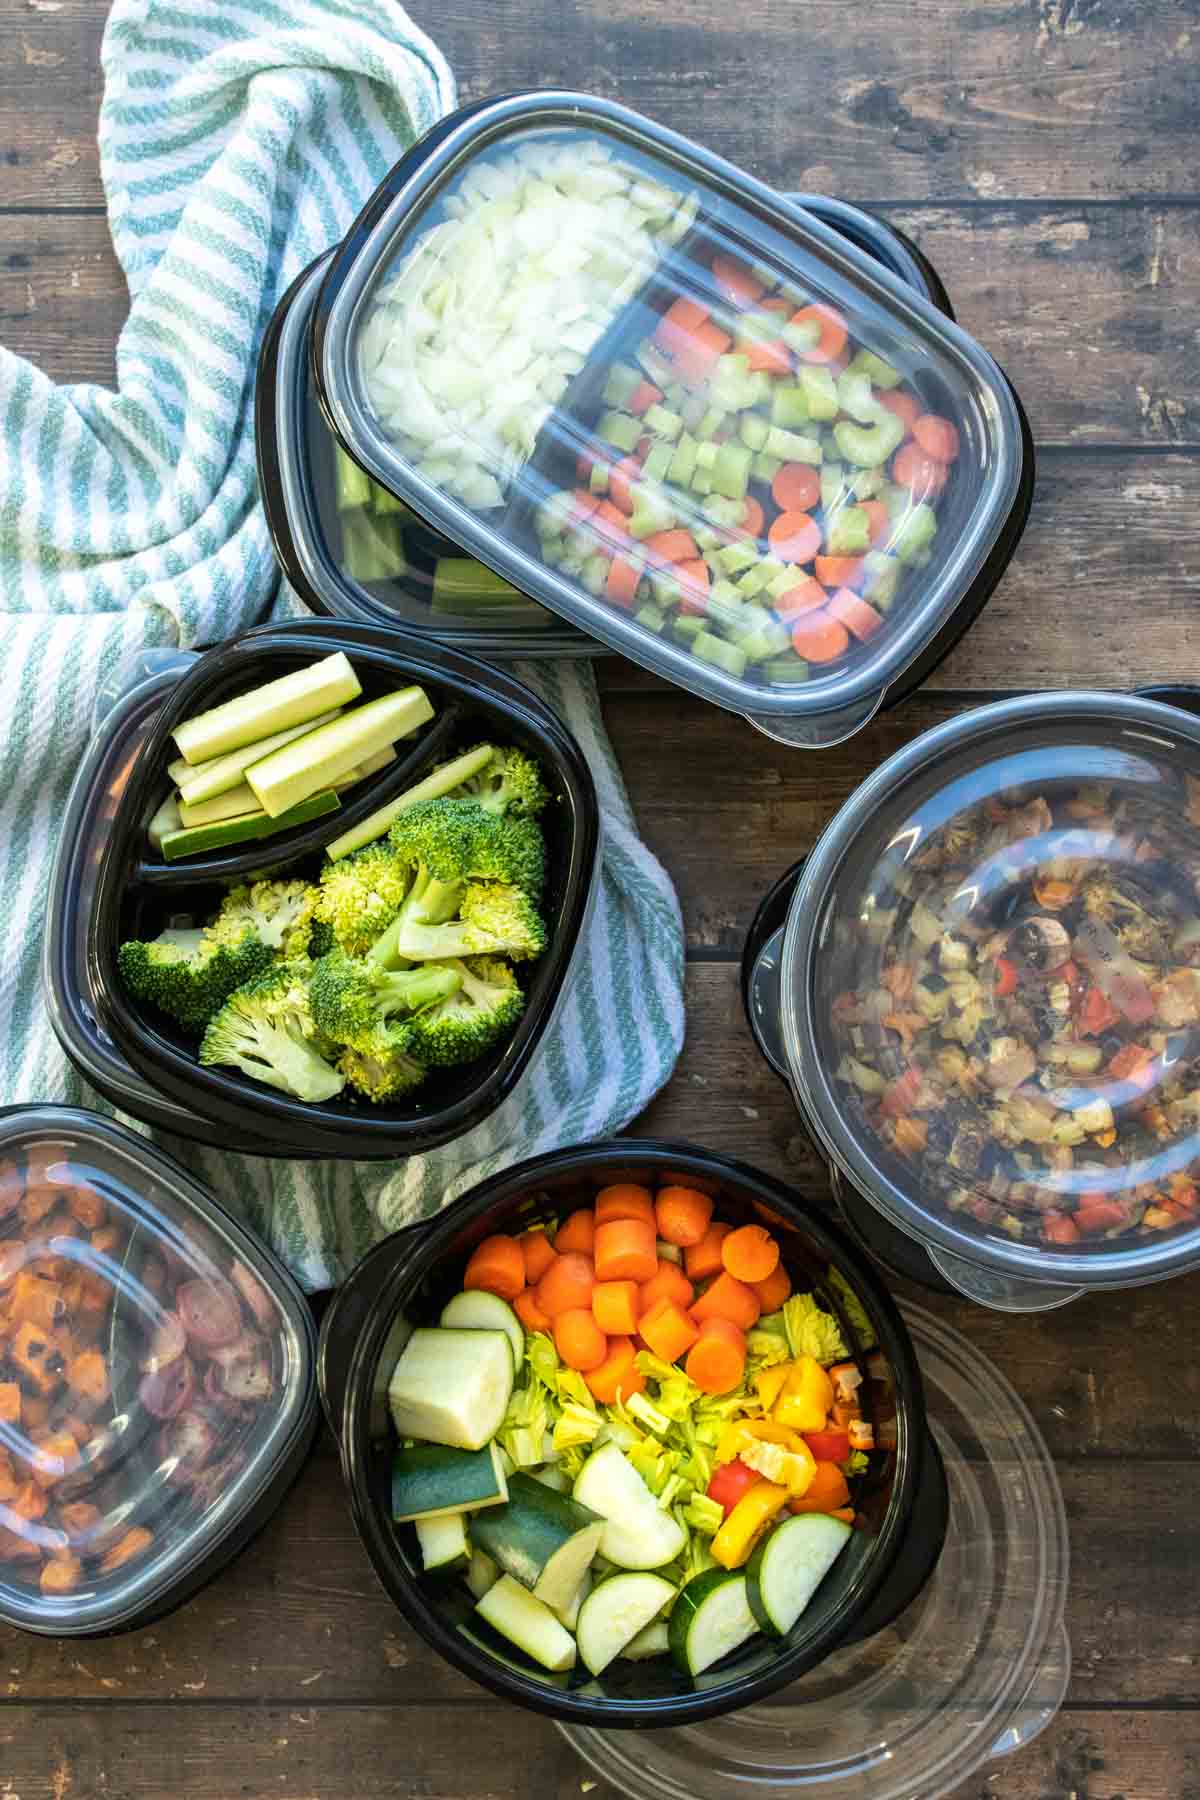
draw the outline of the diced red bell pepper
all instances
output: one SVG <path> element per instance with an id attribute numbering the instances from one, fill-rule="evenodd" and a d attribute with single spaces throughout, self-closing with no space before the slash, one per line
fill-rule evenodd
<path id="1" fill-rule="evenodd" d="M 997 997 L 1006 997 L 1016 990 L 1019 980 L 1017 967 L 1011 959 L 1001 956 L 995 960 L 994 991 Z"/>
<path id="2" fill-rule="evenodd" d="M 1092 985 L 1084 996 L 1077 1015 L 1077 1028 L 1080 1034 L 1087 1036 L 1099 1035 L 1118 1022 L 1120 1015 L 1101 988 Z"/>
<path id="3" fill-rule="evenodd" d="M 1072 1218 L 1064 1214 L 1051 1211 L 1042 1216 L 1042 1236 L 1045 1241 L 1061 1245 L 1071 1244 L 1078 1241 L 1080 1234 Z"/>
<path id="4" fill-rule="evenodd" d="M 911 1111 L 919 1095 L 922 1079 L 920 1070 L 911 1066 L 887 1088 L 880 1103 L 880 1112 L 887 1117 L 900 1117 Z"/>
<path id="5" fill-rule="evenodd" d="M 738 1458 L 717 1468 L 712 1477 L 706 1491 L 708 1497 L 722 1506 L 725 1516 L 729 1515 L 747 1490 L 762 1478 Z"/>
<path id="6" fill-rule="evenodd" d="M 804 1439 L 816 1461 L 840 1464 L 846 1462 L 850 1454 L 849 1436 L 847 1431 L 838 1429 L 824 1429 L 820 1431 L 802 1433 Z"/>
<path id="7" fill-rule="evenodd" d="M 1085 1235 L 1097 1233 L 1124 1226 L 1128 1223 L 1128 1215 L 1123 1204 L 1100 1193 L 1089 1193 L 1082 1196 L 1079 1207 L 1075 1215 L 1075 1222 L 1079 1231 Z"/>

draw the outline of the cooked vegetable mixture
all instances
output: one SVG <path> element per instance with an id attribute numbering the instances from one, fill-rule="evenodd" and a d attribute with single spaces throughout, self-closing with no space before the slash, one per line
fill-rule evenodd
<path id="1" fill-rule="evenodd" d="M 176 1511 L 194 1516 L 219 1500 L 245 1459 L 244 1446 L 260 1409 L 278 1386 L 271 1345 L 272 1303 L 249 1270 L 235 1263 L 225 1275 L 200 1278 L 179 1259 L 141 1248 L 120 1194 L 71 1163 L 69 1147 L 44 1143 L 30 1148 L 22 1162 L 0 1166 L 0 1202 L 6 1234 L 0 1242 L 0 1559 L 5 1580 L 28 1583 L 50 1597 L 95 1585 L 159 1547 Z M 129 1429 L 137 1415 L 148 1415 L 156 1433 Z"/>
<path id="2" fill-rule="evenodd" d="M 913 574 L 931 562 L 937 531 L 936 508 L 960 449 L 956 425 L 926 408 L 895 367 L 852 339 L 848 320 L 832 306 L 783 289 L 772 271 L 719 255 L 694 271 L 695 292 L 677 297 L 629 362 L 611 366 L 593 438 L 578 459 L 576 489 L 554 493 L 537 512 L 542 558 L 637 620 L 730 676 L 776 684 L 799 683 L 837 663 L 876 634 Z"/>
<path id="3" fill-rule="evenodd" d="M 647 1188 L 625 1181 L 601 1189 L 593 1203 L 517 1236 L 489 1236 L 475 1250 L 437 1326 L 413 1331 L 390 1378 L 389 1401 L 400 1444 L 394 1460 L 393 1518 L 415 1526 L 424 1568 L 463 1574 L 491 1627 L 547 1669 L 602 1671 L 613 1658 L 671 1654 L 684 1674 L 697 1676 L 760 1630 L 778 1636 L 790 1631 L 848 1540 L 856 1518 L 852 1489 L 876 1447 L 875 1424 L 862 1405 L 869 1390 L 846 1328 L 868 1346 L 874 1335 L 853 1294 L 834 1273 L 821 1297 L 794 1293 L 775 1238 L 760 1224 L 731 1225 L 716 1218 L 711 1195 L 683 1185 Z"/>
<path id="4" fill-rule="evenodd" d="M 1200 784 L 1186 777 L 1164 805 L 1131 785 L 1052 783 L 991 796 L 922 835 L 918 827 L 897 833 L 855 918 L 843 917 L 832 954 L 853 980 L 832 998 L 831 1029 L 845 1095 L 867 1131 L 919 1172 L 920 1192 L 996 1234 L 1053 1247 L 1098 1246 L 1127 1234 L 1150 1234 L 1197 1223 L 1200 1107 L 1200 916 L 1197 905 L 1197 862 L 1180 842 L 1185 818 L 1200 824 Z"/>

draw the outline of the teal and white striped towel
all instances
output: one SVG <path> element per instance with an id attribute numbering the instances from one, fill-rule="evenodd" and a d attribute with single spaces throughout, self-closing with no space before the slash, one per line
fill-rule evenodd
<path id="1" fill-rule="evenodd" d="M 314 256 L 341 237 L 366 196 L 403 150 L 454 103 L 453 80 L 439 51 L 392 0 L 223 0 L 116 0 L 104 37 L 100 151 L 114 244 L 128 280 L 132 307 L 117 350 L 117 389 L 54 385 L 26 362 L 0 349 L 0 895 L 0 1100 L 100 1104 L 65 1062 L 46 1018 L 39 987 L 40 930 L 56 827 L 86 735 L 93 696 L 148 646 L 187 647 L 224 638 L 265 616 L 304 610 L 279 582 L 256 489 L 252 400 L 259 339 L 280 295 Z M 621 1129 L 668 1078 L 683 1039 L 682 936 L 677 898 L 663 869 L 639 840 L 588 671 L 561 665 L 520 670 L 562 713 L 580 740 L 600 786 L 605 832 L 603 881 L 579 976 L 538 1061 L 519 1122 L 503 1139 L 488 1126 L 435 1154 L 396 1165 L 284 1164 L 224 1155 L 176 1142 L 171 1146 L 269 1239 L 311 1289 L 336 1281 L 379 1234 L 436 1210 L 484 1175 L 530 1154 Z"/>

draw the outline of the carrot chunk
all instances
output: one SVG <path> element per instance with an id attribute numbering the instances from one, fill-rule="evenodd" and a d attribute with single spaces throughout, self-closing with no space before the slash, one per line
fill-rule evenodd
<path id="1" fill-rule="evenodd" d="M 597 1194 L 595 1204 L 595 1221 L 597 1227 L 619 1220 L 640 1220 L 654 1224 L 654 1205 L 650 1190 L 634 1182 L 608 1185 Z"/>
<path id="2" fill-rule="evenodd" d="M 695 1283 L 722 1270 L 721 1247 L 724 1238 L 733 1229 L 729 1224 L 714 1221 L 699 1244 L 687 1247 L 684 1254 L 684 1264 L 688 1277 Z"/>
<path id="3" fill-rule="evenodd" d="M 592 1295 L 592 1311 L 599 1328 L 609 1336 L 632 1336 L 637 1330 L 640 1311 L 640 1290 L 637 1283 L 631 1279 L 596 1283 Z"/>
<path id="4" fill-rule="evenodd" d="M 522 1234 L 518 1240 L 522 1253 L 526 1283 L 531 1286 L 536 1284 L 554 1259 L 556 1252 L 546 1233 L 539 1230 L 529 1230 Z"/>
<path id="5" fill-rule="evenodd" d="M 758 1298 L 753 1289 L 723 1270 L 691 1308 L 693 1318 L 702 1323 L 713 1317 L 725 1318 L 745 1330 L 752 1328 L 762 1314 Z"/>
<path id="6" fill-rule="evenodd" d="M 534 1290 L 528 1287 L 512 1301 L 514 1310 L 524 1329 L 528 1332 L 542 1332 L 548 1334 L 552 1332 L 552 1320 L 541 1308 L 537 1301 Z"/>
<path id="7" fill-rule="evenodd" d="M 584 1378 L 594 1398 L 602 1405 L 615 1404 L 618 1399 L 627 1400 L 633 1395 L 645 1391 L 645 1379 L 636 1366 L 636 1349 L 630 1337 L 619 1336 L 609 1339 L 608 1352 L 603 1362 L 594 1369 L 584 1372 Z"/>
<path id="8" fill-rule="evenodd" d="M 486 1238 L 471 1255 L 464 1274 L 463 1287 L 468 1290 L 480 1289 L 491 1292 L 508 1301 L 515 1299 L 525 1285 L 525 1265 L 521 1245 L 511 1236 L 498 1234 Z"/>
<path id="9" fill-rule="evenodd" d="M 568 1310 L 589 1308 L 596 1277 L 591 1259 L 577 1251 L 560 1254 L 539 1282 L 535 1291 L 535 1299 L 542 1312 L 551 1319 Z"/>
<path id="10" fill-rule="evenodd" d="M 749 1224 L 729 1233 L 722 1245 L 722 1259 L 725 1270 L 738 1280 L 748 1285 L 767 1279 L 778 1265 L 780 1256 L 778 1243 L 762 1225 Z"/>
<path id="11" fill-rule="evenodd" d="M 597 1324 L 590 1308 L 577 1307 L 568 1309 L 558 1314 L 554 1321 L 554 1340 L 559 1356 L 568 1367 L 583 1372 L 597 1368 L 605 1361 L 608 1351 L 607 1337 Z"/>
<path id="12" fill-rule="evenodd" d="M 763 1313 L 768 1315 L 778 1310 L 790 1296 L 792 1289 L 791 1279 L 781 1261 L 772 1273 L 764 1280 L 751 1283 L 757 1296 Z"/>
<path id="13" fill-rule="evenodd" d="M 595 1244 L 595 1264 L 597 1278 L 602 1281 L 623 1280 L 648 1281 L 658 1272 L 655 1226 L 639 1218 L 621 1218 L 597 1226 Z"/>
<path id="14" fill-rule="evenodd" d="M 640 1335 L 651 1351 L 665 1362 L 672 1363 L 684 1356 L 700 1336 L 700 1328 L 674 1300 L 663 1296 L 641 1318 L 638 1328 Z"/>
<path id="15" fill-rule="evenodd" d="M 661 1298 L 670 1298 L 686 1310 L 690 1307 L 694 1298 L 694 1288 L 679 1265 L 664 1258 L 659 1258 L 656 1276 L 639 1286 L 639 1314 L 647 1311 Z"/>
<path id="16" fill-rule="evenodd" d="M 590 1257 L 593 1253 L 595 1221 L 594 1212 L 590 1208 L 574 1211 L 558 1229 L 554 1241 L 554 1248 L 558 1253 L 577 1252 Z"/>
<path id="17" fill-rule="evenodd" d="M 746 1358 L 745 1336 L 737 1325 L 722 1317 L 713 1317 L 707 1321 L 687 1356 L 685 1370 L 690 1380 L 703 1391 L 715 1395 L 729 1393 L 738 1387 L 744 1377 Z"/>
<path id="18" fill-rule="evenodd" d="M 682 1186 L 676 1185 L 662 1188 L 657 1195 L 654 1209 L 658 1236 L 668 1243 L 684 1248 L 700 1244 L 707 1232 L 712 1219 L 713 1201 L 708 1194 Z"/>

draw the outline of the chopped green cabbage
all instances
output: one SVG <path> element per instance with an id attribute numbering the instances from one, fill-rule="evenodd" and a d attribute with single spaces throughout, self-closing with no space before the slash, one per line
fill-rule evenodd
<path id="1" fill-rule="evenodd" d="M 695 1530 L 707 1536 L 713 1536 L 723 1523 L 724 1511 L 720 1503 L 711 1499 L 705 1493 L 694 1493 L 683 1514 L 686 1523 Z"/>
<path id="2" fill-rule="evenodd" d="M 863 1473 L 869 1468 L 869 1458 L 866 1452 L 856 1450 L 851 1452 L 850 1456 L 842 1466 L 847 1476 L 852 1477 Z"/>
<path id="3" fill-rule="evenodd" d="M 836 1320 L 821 1308 L 811 1293 L 794 1295 L 784 1303 L 783 1314 L 789 1347 L 793 1357 L 809 1355 L 826 1366 L 847 1357 L 851 1351 L 842 1336 Z"/>
<path id="4" fill-rule="evenodd" d="M 603 1417 L 589 1406 L 581 1405 L 573 1400 L 567 1400 L 553 1430 L 553 1446 L 560 1454 L 572 1448 L 594 1442 L 605 1423 Z"/>
<path id="5" fill-rule="evenodd" d="M 514 1390 L 498 1435 L 500 1444 L 518 1469 L 537 1467 L 544 1461 L 544 1439 L 551 1420 L 546 1391 L 537 1381 Z"/>
<path id="6" fill-rule="evenodd" d="M 853 1289 L 842 1274 L 836 1268 L 829 1268 L 829 1285 L 838 1301 L 853 1331 L 859 1336 L 862 1348 L 867 1350 L 877 1342 L 877 1334 L 866 1312 Z"/>

